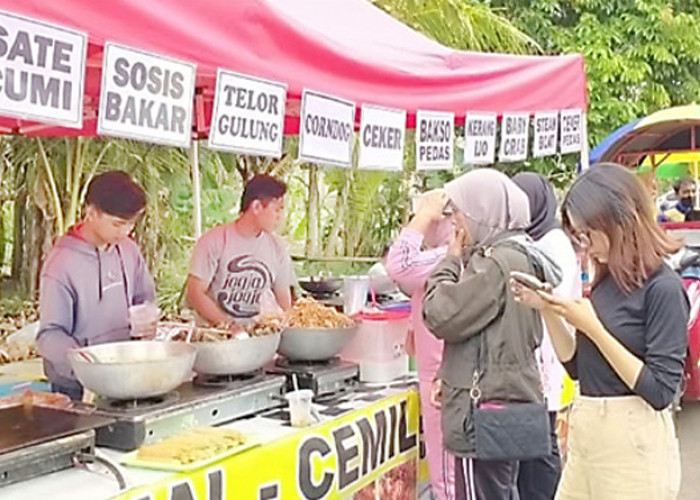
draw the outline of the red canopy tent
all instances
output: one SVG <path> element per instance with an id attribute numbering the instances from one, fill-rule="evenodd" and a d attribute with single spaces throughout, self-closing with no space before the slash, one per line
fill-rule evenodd
<path id="1" fill-rule="evenodd" d="M 211 115 L 211 104 L 217 67 L 283 82 L 289 86 L 285 133 L 297 133 L 300 96 L 304 87 L 336 95 L 360 104 L 369 103 L 408 110 L 408 127 L 414 126 L 416 109 L 445 110 L 455 112 L 458 124 L 467 110 L 507 112 L 586 108 L 586 87 L 583 60 L 580 55 L 545 57 L 473 53 L 449 49 L 408 28 L 365 0 L 148 0 L 119 0 L 97 3 L 92 0 L 0 0 L 0 9 L 26 16 L 75 28 L 89 33 L 83 129 L 78 130 L 0 117 L 0 133 L 53 136 L 74 135 L 95 136 L 104 41 L 108 40 L 193 62 L 198 65 L 195 125 L 197 137 L 206 136 Z"/>

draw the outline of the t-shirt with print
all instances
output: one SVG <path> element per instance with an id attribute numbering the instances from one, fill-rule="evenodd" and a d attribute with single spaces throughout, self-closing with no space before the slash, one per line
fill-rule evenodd
<path id="1" fill-rule="evenodd" d="M 243 320 L 251 318 L 260 313 L 260 300 L 263 293 L 272 290 L 292 286 L 295 278 L 290 256 L 282 239 L 273 234 L 263 232 L 256 237 L 247 237 L 239 234 L 234 222 L 212 228 L 200 238 L 194 250 L 189 273 L 203 280 L 207 285 L 207 294 L 226 312 L 236 319 Z"/>

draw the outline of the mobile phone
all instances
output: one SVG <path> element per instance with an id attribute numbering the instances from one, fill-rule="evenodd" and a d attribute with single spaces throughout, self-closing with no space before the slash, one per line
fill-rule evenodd
<path id="1" fill-rule="evenodd" d="M 537 278 L 536 277 L 526 273 L 516 271 L 512 271 L 510 274 L 511 278 L 515 280 L 515 281 L 529 289 L 536 291 L 547 291 L 548 285 Z"/>

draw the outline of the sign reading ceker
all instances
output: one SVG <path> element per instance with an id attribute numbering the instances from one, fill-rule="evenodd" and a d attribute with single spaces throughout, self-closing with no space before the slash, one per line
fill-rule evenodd
<path id="1" fill-rule="evenodd" d="M 82 128 L 83 92 L 87 38 L 85 33 L 62 27 L 45 23 L 0 11 L 0 114 L 14 117 L 54 123 L 65 127 Z"/>
<path id="2" fill-rule="evenodd" d="M 405 135 L 406 114 L 404 110 L 391 109 L 368 105 L 362 105 L 362 111 L 359 142 L 360 146 L 358 168 L 381 170 L 392 170 L 401 171 L 403 164 L 403 158 Z"/>
<path id="3" fill-rule="evenodd" d="M 279 158 L 282 151 L 283 133 L 286 97 L 286 85 L 224 70 L 219 68 L 211 128 L 209 138 L 209 146 L 213 149 Z"/>
<path id="4" fill-rule="evenodd" d="M 195 64 L 137 50 L 108 42 L 105 44 L 100 104 L 97 131 L 102 134 L 147 141 L 160 144 L 184 147 L 190 146 L 192 131 L 193 99 L 195 80 Z"/>

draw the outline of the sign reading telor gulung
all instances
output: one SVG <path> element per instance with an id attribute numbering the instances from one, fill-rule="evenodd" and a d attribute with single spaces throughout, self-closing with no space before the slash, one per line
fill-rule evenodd
<path id="1" fill-rule="evenodd" d="M 195 64 L 137 50 L 108 42 L 105 45 L 100 103 L 97 133 L 102 134 L 147 141 L 160 144 L 187 147 L 190 143 L 192 132 L 193 98 L 195 79 Z"/>
<path id="2" fill-rule="evenodd" d="M 83 92 L 87 38 L 85 33 L 0 11 L 0 114 L 20 118 L 53 123 L 70 128 L 82 128 Z"/>
<path id="3" fill-rule="evenodd" d="M 218 74 L 212 122 L 209 138 L 209 146 L 213 149 L 279 158 L 281 157 L 286 97 L 286 85 L 279 83 L 219 69 Z"/>

